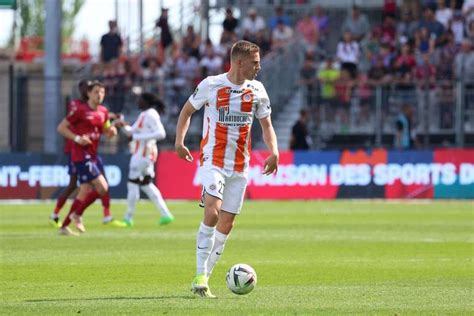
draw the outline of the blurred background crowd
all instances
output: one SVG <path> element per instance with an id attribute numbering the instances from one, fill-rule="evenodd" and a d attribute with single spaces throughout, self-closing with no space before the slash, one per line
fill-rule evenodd
<path id="1" fill-rule="evenodd" d="M 165 101 L 168 107 L 164 121 L 169 133 L 167 145 L 171 146 L 175 123 L 180 109 L 199 81 L 207 76 L 225 72 L 229 67 L 229 53 L 232 43 L 239 39 L 244 39 L 257 43 L 262 49 L 262 71 L 259 78 L 267 87 L 273 106 L 275 123 L 282 148 L 311 149 L 383 146 L 402 148 L 438 146 L 462 146 L 471 141 L 474 130 L 474 0 L 382 0 L 367 6 L 364 1 L 340 6 L 330 6 L 324 1 L 300 1 L 242 1 L 234 2 L 216 1 L 223 13 L 222 30 L 218 40 L 213 41 L 191 23 L 183 27 L 184 33 L 174 32 L 169 22 L 170 9 L 162 8 L 151 35 L 146 39 L 140 52 L 128 52 L 117 21 L 109 21 L 109 32 L 102 36 L 98 60 L 88 62 L 77 71 L 77 77 L 90 77 L 103 81 L 107 88 L 106 104 L 112 112 L 122 113 L 132 119 L 136 113 L 135 95 L 139 90 L 158 93 Z M 201 126 L 196 123 L 191 135 L 196 134 L 196 148 Z"/>

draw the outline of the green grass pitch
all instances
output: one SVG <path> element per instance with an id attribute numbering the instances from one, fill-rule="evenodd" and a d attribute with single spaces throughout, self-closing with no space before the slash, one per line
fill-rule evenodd
<path id="1" fill-rule="evenodd" d="M 177 222 L 167 227 L 157 226 L 158 214 L 148 202 L 139 203 L 133 229 L 104 227 L 101 223 L 101 206 L 96 204 L 84 214 L 88 232 L 80 237 L 62 237 L 46 223 L 53 204 L 26 204 L 22 205 L 0 204 L 1 268 L 0 290 L 1 296 L 0 315 L 30 314 L 41 315 L 69 314 L 132 315 L 184 314 L 221 315 L 309 315 L 348 315 L 459 315 L 474 314 L 474 272 L 473 259 L 474 205 L 472 201 L 423 202 L 341 201 L 327 201 L 257 202 L 247 201 L 210 281 L 211 288 L 218 300 L 195 298 L 189 290 L 195 267 L 195 235 L 203 213 L 194 202 L 168 202 Z M 258 276 L 258 284 L 253 292 L 245 296 L 234 295 L 225 286 L 225 272 L 234 263 L 247 263 L 254 267 Z M 125 209 L 125 203 L 112 203 L 112 211 L 120 219 Z"/>

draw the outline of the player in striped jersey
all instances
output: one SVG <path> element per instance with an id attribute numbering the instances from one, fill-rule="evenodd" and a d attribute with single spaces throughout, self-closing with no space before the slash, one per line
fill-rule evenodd
<path id="1" fill-rule="evenodd" d="M 153 182 L 155 174 L 154 169 L 158 153 L 156 142 L 165 138 L 166 134 L 163 124 L 161 122 L 159 112 L 163 114 L 165 105 L 159 98 L 150 93 L 142 93 L 139 99 L 138 106 L 142 110 L 136 122 L 131 126 L 122 121 L 117 123 L 116 126 L 124 125 L 124 130 L 131 142 L 130 147 L 132 155 L 129 167 L 129 176 L 127 186 L 128 190 L 127 199 L 127 210 L 123 222 L 129 227 L 133 226 L 133 217 L 136 205 L 140 197 L 140 189 L 146 194 L 160 212 L 161 215 L 159 225 L 165 225 L 174 221 L 174 217 L 170 212 L 160 192 Z"/>
<path id="2" fill-rule="evenodd" d="M 208 279 L 216 263 L 222 254 L 226 240 L 234 224 L 235 216 L 240 213 L 247 183 L 250 154 L 250 131 L 254 116 L 258 119 L 263 131 L 263 139 L 270 152 L 264 163 L 263 173 L 269 175 L 277 171 L 279 156 L 276 136 L 272 125 L 270 101 L 262 83 L 254 79 L 260 69 L 260 50 L 258 46 L 248 41 L 238 41 L 231 48 L 231 66 L 229 72 L 220 75 L 207 77 L 200 83 L 183 107 L 178 120 L 176 132 L 175 148 L 180 158 L 193 162 L 189 149 L 183 143 L 189 127 L 191 115 L 196 111 L 204 107 L 203 135 L 200 151 L 200 172 L 203 186 L 202 203 L 204 207 L 204 218 L 197 233 L 196 252 L 196 275 L 192 283 L 192 292 L 202 297 L 215 297 L 209 290 Z"/>

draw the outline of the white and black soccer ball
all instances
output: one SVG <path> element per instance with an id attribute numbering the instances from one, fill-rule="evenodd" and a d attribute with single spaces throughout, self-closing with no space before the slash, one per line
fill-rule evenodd
<path id="1" fill-rule="evenodd" d="M 227 285 L 230 290 L 234 293 L 240 295 L 248 294 L 255 288 L 257 281 L 257 276 L 255 270 L 250 266 L 246 264 L 239 263 L 232 266 L 227 273 L 226 280 Z"/>

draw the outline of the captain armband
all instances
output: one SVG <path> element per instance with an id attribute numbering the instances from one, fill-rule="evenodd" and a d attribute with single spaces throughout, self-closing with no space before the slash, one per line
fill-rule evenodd
<path id="1" fill-rule="evenodd" d="M 103 128 L 105 129 L 109 129 L 111 127 L 111 123 L 110 120 L 108 120 L 104 123 Z"/>

